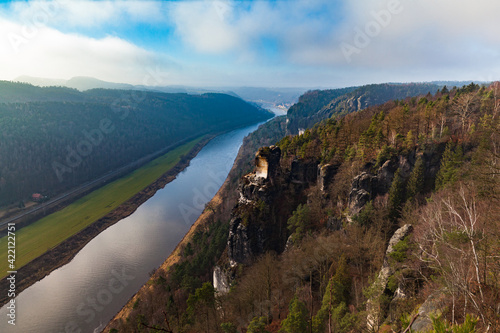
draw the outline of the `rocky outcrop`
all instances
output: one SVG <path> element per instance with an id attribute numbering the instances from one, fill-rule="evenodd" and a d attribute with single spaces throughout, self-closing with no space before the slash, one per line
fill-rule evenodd
<path id="1" fill-rule="evenodd" d="M 407 224 L 397 230 L 396 231 L 391 238 L 388 245 L 386 252 L 386 258 L 387 260 L 387 256 L 394 252 L 394 246 L 404 239 L 404 238 L 410 234 L 413 229 L 412 225 Z"/>
<path id="2" fill-rule="evenodd" d="M 264 217 L 270 212 L 270 208 L 276 200 L 276 194 L 279 190 L 278 179 L 280 175 L 280 160 L 281 152 L 279 147 L 272 146 L 260 148 L 255 157 L 255 172 L 243 176 L 238 187 L 239 197 L 238 203 L 233 210 L 230 225 L 228 241 L 228 255 L 230 264 L 233 268 L 237 263 L 249 264 L 254 256 L 258 255 L 269 249 L 280 250 L 280 247 L 273 247 L 272 240 L 281 233 L 276 231 L 276 225 L 270 221 L 264 221 Z"/>
<path id="3" fill-rule="evenodd" d="M 389 259 L 394 250 L 394 246 L 405 239 L 413 230 L 412 225 L 406 224 L 395 232 L 391 238 L 385 255 L 383 264 L 375 282 L 371 287 L 372 293 L 367 303 L 367 325 L 369 329 L 375 331 L 379 328 L 385 317 L 388 304 L 384 304 L 383 299 L 384 299 L 383 295 L 390 299 L 406 297 L 403 289 L 398 286 L 396 290 L 391 290 L 388 286 L 389 280 L 397 273 L 394 267 L 390 263 Z"/>
<path id="4" fill-rule="evenodd" d="M 259 201 L 268 201 L 270 193 L 268 190 L 270 187 L 269 181 L 264 178 L 256 176 L 257 175 L 253 173 L 244 176 L 240 181 L 238 188 L 239 197 L 238 202 L 243 205 L 244 204 L 254 204 Z"/>
<path id="5" fill-rule="evenodd" d="M 230 223 L 230 226 L 228 240 L 228 254 L 230 262 L 231 267 L 235 266 L 239 263 L 250 263 L 252 256 L 253 252 L 250 248 L 250 239 L 249 235 L 255 233 L 253 232 L 251 233 L 247 227 L 240 218 L 233 218 Z"/>
<path id="6" fill-rule="evenodd" d="M 420 307 L 418 313 L 416 320 L 412 323 L 411 328 L 412 332 L 428 332 L 433 328 L 432 323 L 431 315 L 436 317 L 440 315 L 446 305 L 444 301 L 445 297 L 445 292 L 442 290 L 437 290 L 432 293 Z"/>
<path id="7" fill-rule="evenodd" d="M 387 160 L 379 169 L 376 176 L 377 177 L 376 188 L 377 193 L 387 193 L 390 188 L 397 168 L 391 160 Z"/>
<path id="8" fill-rule="evenodd" d="M 278 173 L 279 168 L 279 164 L 281 153 L 280 147 L 273 146 L 268 147 L 261 147 L 256 154 L 255 159 L 255 178 L 261 178 L 268 179 L 272 182 L 276 177 Z"/>
<path id="9" fill-rule="evenodd" d="M 349 196 L 349 210 L 352 215 L 358 214 L 365 205 L 371 200 L 374 194 L 374 186 L 376 183 L 376 177 L 373 176 L 366 172 L 364 172 L 354 178 L 352 183 L 351 190 Z"/>
<path id="10" fill-rule="evenodd" d="M 231 267 L 241 264 L 250 264 L 255 257 L 270 250 L 280 254 L 285 248 L 288 237 L 288 231 L 286 227 L 288 218 L 299 203 L 304 203 L 307 198 L 304 190 L 313 185 L 317 185 L 318 177 L 318 163 L 314 161 L 308 161 L 297 159 L 291 162 L 290 171 L 282 171 L 280 167 L 280 159 L 281 151 L 277 146 L 260 148 L 255 157 L 255 171 L 242 177 L 238 186 L 239 200 L 232 212 L 229 231 L 228 244 L 228 253 L 229 263 Z"/>
<path id="11" fill-rule="evenodd" d="M 384 195 L 389 192 L 395 173 L 399 169 L 403 178 L 406 179 L 410 176 L 411 171 L 415 162 L 415 155 L 413 152 L 409 157 L 401 156 L 388 160 L 373 174 L 370 170 L 364 171 L 353 179 L 349 196 L 349 218 L 359 213 L 367 203 L 375 198 L 379 195 Z"/>
<path id="12" fill-rule="evenodd" d="M 224 294 L 228 293 L 230 288 L 227 275 L 225 273 L 219 266 L 215 266 L 213 273 L 213 285 L 215 290 L 220 294 Z"/>
<path id="13" fill-rule="evenodd" d="M 318 175 L 317 179 L 319 188 L 322 192 L 326 192 L 327 191 L 330 184 L 332 183 L 335 176 L 338 170 L 339 165 L 325 164 L 327 165 L 318 166 Z"/>

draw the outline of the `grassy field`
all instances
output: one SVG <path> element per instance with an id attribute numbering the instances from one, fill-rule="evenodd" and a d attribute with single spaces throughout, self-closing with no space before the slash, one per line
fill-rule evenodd
<path id="1" fill-rule="evenodd" d="M 16 236 L 16 269 L 20 268 L 29 262 L 88 226 L 114 209 L 153 182 L 177 163 L 182 155 L 188 153 L 202 138 L 198 138 L 175 149 L 127 175 L 105 186 L 98 189 L 69 205 L 63 209 L 17 231 Z M 7 237 L 2 237 L 0 241 L 0 276 L 5 277 L 8 269 L 7 254 Z"/>

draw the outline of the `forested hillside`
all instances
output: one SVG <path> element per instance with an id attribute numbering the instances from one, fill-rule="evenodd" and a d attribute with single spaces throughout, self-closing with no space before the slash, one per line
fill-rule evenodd
<path id="1" fill-rule="evenodd" d="M 358 111 L 370 106 L 384 103 L 391 100 L 400 99 L 413 96 L 424 95 L 428 93 L 434 93 L 440 86 L 429 83 L 411 83 L 407 84 L 374 84 L 356 87 L 328 90 L 319 90 L 311 91 L 301 96 L 298 103 L 292 106 L 288 112 L 288 119 L 287 129 L 289 134 L 298 134 L 299 129 L 306 129 L 313 126 L 316 123 L 337 114 L 346 114 L 351 112 Z"/>
<path id="2" fill-rule="evenodd" d="M 63 87 L 39 87 L 31 85 L 31 84 L 6 81 L 0 81 L 0 103 L 19 103 L 39 101 L 83 101 L 86 95 L 74 89 Z"/>
<path id="3" fill-rule="evenodd" d="M 240 179 L 236 196 L 238 200 L 229 219 L 221 219 L 220 207 L 209 206 L 206 210 L 214 213 L 205 225 L 193 231 L 193 238 L 185 241 L 179 250 L 182 259 L 170 268 L 157 270 L 142 293 L 133 298 L 126 311 L 127 315 L 112 322 L 109 332 L 360 332 L 364 331 L 397 332 L 498 332 L 500 328 L 500 263 L 498 255 L 500 248 L 500 153 L 500 84 L 496 83 L 488 87 L 480 87 L 474 84 L 458 89 L 442 89 L 433 95 L 392 101 L 343 116 L 335 115 L 299 135 L 283 137 L 276 146 L 258 149 L 256 170 Z"/>
<path id="4" fill-rule="evenodd" d="M 102 175 L 128 163 L 180 141 L 210 133 L 222 132 L 269 118 L 271 114 L 248 104 L 238 98 L 222 94 L 208 94 L 198 95 L 158 93 L 138 91 L 96 89 L 83 93 L 67 88 L 40 88 L 25 84 L 3 82 L 0 88 L 0 205 L 16 203 L 29 198 L 34 193 L 50 196 Z"/>
<path id="5" fill-rule="evenodd" d="M 239 178 L 245 173 L 250 171 L 253 166 L 253 156 L 259 147 L 270 145 L 275 143 L 288 134 L 293 133 L 297 133 L 298 129 L 296 124 L 301 124 L 303 130 L 313 127 L 317 122 L 327 119 L 334 114 L 342 115 L 359 110 L 357 106 L 345 103 L 353 99 L 353 96 L 357 96 L 363 100 L 365 104 L 380 104 L 391 99 L 403 99 L 408 96 L 416 96 L 436 90 L 439 86 L 433 84 L 419 83 L 417 84 L 375 84 L 358 87 L 352 87 L 328 90 L 317 90 L 308 92 L 299 97 L 299 101 L 290 108 L 286 116 L 279 116 L 263 125 L 256 131 L 250 134 L 245 140 L 243 147 L 245 157 L 241 156 L 238 160 L 242 161 L 237 174 Z M 336 105 L 339 107 L 332 111 L 332 105 Z M 234 173 L 231 178 L 236 177 L 236 169 Z M 324 111 L 329 107 L 329 112 Z"/>

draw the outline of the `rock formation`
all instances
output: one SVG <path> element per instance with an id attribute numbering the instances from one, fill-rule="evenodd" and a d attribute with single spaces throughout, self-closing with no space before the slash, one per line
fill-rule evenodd
<path id="1" fill-rule="evenodd" d="M 281 154 L 279 147 L 272 146 L 270 147 L 261 147 L 256 154 L 255 159 L 255 172 L 254 174 L 256 178 L 261 178 L 268 179 L 272 182 L 276 177 L 278 173 L 279 167 L 279 162 Z"/>
<path id="2" fill-rule="evenodd" d="M 362 173 L 355 177 L 352 182 L 351 190 L 349 196 L 349 208 L 351 215 L 358 214 L 361 210 L 373 197 L 376 193 L 374 190 L 374 185 L 376 184 L 377 178 L 373 176 L 366 172 L 362 172 Z"/>
<path id="3" fill-rule="evenodd" d="M 389 192 L 395 173 L 399 169 L 403 178 L 406 179 L 409 177 L 415 161 L 414 154 L 413 152 L 409 158 L 402 156 L 388 160 L 374 173 L 368 168 L 353 179 L 349 196 L 349 214 L 348 219 L 359 213 L 368 202 L 374 199 L 379 195 L 384 195 Z"/>
<path id="4" fill-rule="evenodd" d="M 255 157 L 255 171 L 244 176 L 241 180 L 238 188 L 239 196 L 239 200 L 233 211 L 230 226 L 228 241 L 228 253 L 230 265 L 234 266 L 238 263 L 249 264 L 254 256 L 262 253 L 272 244 L 269 244 L 276 229 L 272 221 L 262 221 L 269 211 L 269 207 L 275 200 L 275 195 L 278 185 L 278 177 L 280 173 L 280 160 L 281 152 L 279 147 L 272 146 L 260 148 Z"/>
<path id="5" fill-rule="evenodd" d="M 288 236 L 287 223 L 288 218 L 296 207 L 307 200 L 304 192 L 309 186 L 318 184 L 318 161 L 306 161 L 298 159 L 292 161 L 290 170 L 282 171 L 280 167 L 280 160 L 281 152 L 279 147 L 272 146 L 260 148 L 255 157 L 255 171 L 242 177 L 238 186 L 239 200 L 233 210 L 230 223 L 228 242 L 228 252 L 229 262 L 232 267 L 239 263 L 244 264 L 250 264 L 255 257 L 269 250 L 280 253 L 284 250 Z M 323 178 L 332 179 L 335 168 L 326 168 Z"/>
<path id="6" fill-rule="evenodd" d="M 290 177 L 291 182 L 299 184 L 305 184 L 316 183 L 318 174 L 318 162 L 305 162 L 298 159 L 294 159 L 291 164 Z"/>
<path id="7" fill-rule="evenodd" d="M 334 177 L 336 174 L 338 170 L 339 165 L 325 164 L 327 165 L 318 166 L 318 184 L 319 188 L 322 192 L 326 192 L 327 191 L 329 186 L 333 181 Z"/>
<path id="8" fill-rule="evenodd" d="M 224 271 L 219 266 L 215 266 L 213 274 L 213 285 L 216 291 L 220 294 L 225 294 L 229 292 L 229 285 L 228 278 Z"/>
<path id="9" fill-rule="evenodd" d="M 389 290 L 388 285 L 390 278 L 394 276 L 396 272 L 390 263 L 389 258 L 394 251 L 394 246 L 400 242 L 411 233 L 413 229 L 411 225 L 407 224 L 397 230 L 391 238 L 385 254 L 384 261 L 376 280 L 372 286 L 372 294 L 367 303 L 367 324 L 368 328 L 375 331 L 379 328 L 385 317 L 387 304 L 381 304 L 382 294 L 392 299 L 398 297 L 404 297 L 404 291 L 398 286 L 396 290 Z"/>
<path id="10" fill-rule="evenodd" d="M 445 305 L 444 300 L 446 296 L 445 292 L 442 290 L 437 290 L 432 293 L 420 307 L 418 312 L 418 316 L 411 326 L 412 332 L 429 332 L 432 328 L 432 321 L 431 316 L 439 316 L 442 312 Z"/>

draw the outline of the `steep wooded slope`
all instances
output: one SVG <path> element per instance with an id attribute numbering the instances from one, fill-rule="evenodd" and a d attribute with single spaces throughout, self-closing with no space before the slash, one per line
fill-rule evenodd
<path id="1" fill-rule="evenodd" d="M 500 177 L 498 146 L 500 142 L 500 88 L 498 84 L 484 89 L 472 84 L 461 89 L 443 90 L 432 96 L 393 101 L 355 113 L 326 120 L 300 135 L 284 137 L 276 147 L 261 148 L 256 157 L 256 170 L 241 179 L 230 221 L 219 210 L 219 206 L 209 206 L 206 212 L 209 216 L 204 225 L 193 229 L 194 238 L 187 238 L 177 250 L 178 262 L 157 271 L 144 291 L 136 296 L 127 307 L 126 316 L 118 318 L 107 328 L 130 332 L 154 328 L 176 332 L 237 332 L 278 332 L 360 332 L 368 329 L 403 332 L 414 320 L 412 328 L 419 331 L 432 328 L 429 312 L 438 311 L 443 314 L 436 322 L 446 326 L 445 319 L 455 324 L 476 325 L 478 331 L 495 331 L 499 329 L 498 297 L 500 293 L 498 260 Z"/>
<path id="2" fill-rule="evenodd" d="M 30 198 L 32 193 L 38 192 L 50 196 L 98 177 L 135 160 L 181 141 L 206 134 L 225 131 L 267 119 L 272 115 L 237 98 L 222 94 L 208 94 L 198 95 L 158 93 L 139 91 L 94 89 L 83 93 L 67 88 L 41 88 L 28 85 L 3 82 L 0 86 L 0 96 L 9 95 L 8 104 L 0 97 L 0 131 L 2 138 L 0 142 L 0 205 L 11 204 Z"/>
<path id="3" fill-rule="evenodd" d="M 361 110 L 367 107 L 384 103 L 391 100 L 402 99 L 409 97 L 434 93 L 440 86 L 429 83 L 387 84 L 374 84 L 356 87 L 328 90 L 319 90 L 311 91 L 301 96 L 298 103 L 291 107 L 288 113 L 288 121 L 287 126 L 288 134 L 298 134 L 299 129 L 304 130 L 311 127 L 316 123 L 330 117 L 335 114 L 346 114 Z"/>

